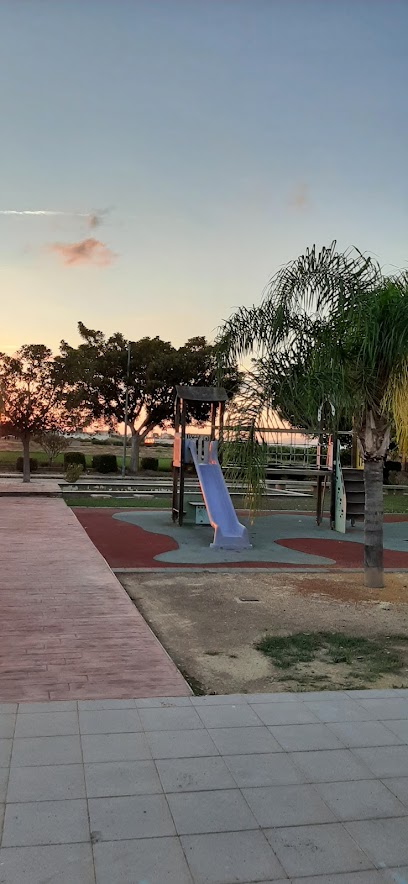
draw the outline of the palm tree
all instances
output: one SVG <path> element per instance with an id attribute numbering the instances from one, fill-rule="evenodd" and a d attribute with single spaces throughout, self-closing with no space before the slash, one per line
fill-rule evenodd
<path id="1" fill-rule="evenodd" d="M 279 271 L 270 281 L 260 305 L 237 310 L 222 327 L 218 342 L 220 363 L 223 367 L 231 359 L 252 356 L 252 369 L 248 373 L 239 405 L 242 416 L 250 409 L 250 424 L 252 435 L 257 417 L 262 424 L 266 408 L 272 410 L 293 426 L 316 431 L 319 405 L 326 400 L 333 404 L 330 431 L 346 422 L 354 427 L 364 462 L 365 500 L 365 523 L 364 556 L 366 584 L 371 587 L 383 587 L 383 463 L 389 444 L 391 427 L 395 425 L 398 445 L 403 455 L 408 449 L 408 275 L 404 272 L 391 277 L 384 276 L 378 263 L 354 249 L 341 254 L 334 243 L 317 253 L 315 246 Z"/>

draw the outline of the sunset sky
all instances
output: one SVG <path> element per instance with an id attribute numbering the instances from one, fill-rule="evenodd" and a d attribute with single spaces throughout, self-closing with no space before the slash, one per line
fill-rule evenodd
<path id="1" fill-rule="evenodd" d="M 56 349 L 61 337 L 75 343 L 77 320 L 109 334 L 118 329 L 131 339 L 157 334 L 177 344 L 198 333 L 212 337 L 219 323 L 238 305 L 258 302 L 267 279 L 282 264 L 314 243 L 327 244 L 336 237 L 341 248 L 355 245 L 376 255 L 387 270 L 408 265 L 408 104 L 408 0 L 56 0 L 0 0 L 0 278 L 2 298 L 0 349 L 11 352 L 23 343 L 42 342 Z"/>

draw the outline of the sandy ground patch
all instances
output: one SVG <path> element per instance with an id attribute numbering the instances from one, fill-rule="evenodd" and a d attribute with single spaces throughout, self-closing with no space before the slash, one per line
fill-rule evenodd
<path id="1" fill-rule="evenodd" d="M 299 665 L 296 679 L 288 678 L 284 671 L 276 669 L 267 657 L 255 649 L 254 645 L 266 632 L 277 635 L 285 635 L 297 632 L 336 631 L 368 637 L 408 635 L 408 573 L 386 574 L 386 589 L 374 591 L 363 588 L 361 573 L 288 573 L 253 570 L 207 572 L 183 571 L 118 574 L 120 581 L 178 666 L 207 693 L 224 693 L 354 687 L 365 687 L 350 676 L 349 668 L 340 663 L 327 665 L 317 662 L 311 666 Z M 383 676 L 367 686 L 376 687 L 408 686 L 408 658 L 406 649 L 402 649 L 403 663 L 400 673 Z"/>

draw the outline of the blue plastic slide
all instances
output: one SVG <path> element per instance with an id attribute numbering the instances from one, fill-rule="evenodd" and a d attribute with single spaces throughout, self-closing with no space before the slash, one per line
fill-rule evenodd
<path id="1" fill-rule="evenodd" d="M 251 548 L 247 529 L 239 522 L 228 491 L 218 459 L 217 451 L 218 443 L 214 441 L 210 443 L 209 448 L 208 462 L 199 462 L 196 446 L 194 441 L 187 440 L 187 444 L 190 450 L 199 481 L 202 494 L 210 522 L 214 530 L 214 540 L 210 547 L 238 550 Z"/>

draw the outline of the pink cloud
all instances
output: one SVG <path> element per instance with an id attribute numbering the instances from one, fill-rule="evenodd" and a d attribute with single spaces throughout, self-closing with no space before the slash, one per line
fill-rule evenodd
<path id="1" fill-rule="evenodd" d="M 54 243 L 49 246 L 50 250 L 60 257 L 64 265 L 71 266 L 90 264 L 98 266 L 107 266 L 112 263 L 116 256 L 104 243 L 92 237 L 90 237 L 75 243 Z"/>
<path id="2" fill-rule="evenodd" d="M 300 210 L 304 209 L 308 206 L 310 202 L 308 189 L 306 183 L 300 183 L 295 190 L 290 201 L 290 205 L 294 208 Z"/>

